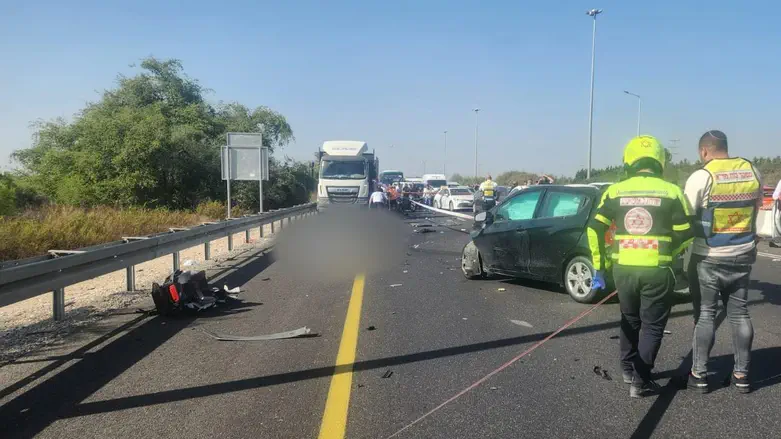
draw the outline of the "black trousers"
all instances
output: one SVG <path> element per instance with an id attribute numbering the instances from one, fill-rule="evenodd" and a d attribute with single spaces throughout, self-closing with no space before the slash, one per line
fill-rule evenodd
<path id="1" fill-rule="evenodd" d="M 670 314 L 674 284 L 674 277 L 670 268 L 645 267 L 634 267 L 617 265 L 612 269 L 620 303 L 621 314 L 620 333 L 620 358 L 624 371 L 633 373 L 635 381 L 645 382 L 651 379 L 651 371 L 660 348 L 664 330 Z"/>

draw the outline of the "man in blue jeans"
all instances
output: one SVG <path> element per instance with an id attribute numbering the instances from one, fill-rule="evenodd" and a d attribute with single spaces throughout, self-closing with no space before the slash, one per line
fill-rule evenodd
<path id="1" fill-rule="evenodd" d="M 699 155 L 705 165 L 690 176 L 684 191 L 694 216 L 695 234 L 688 274 L 694 307 L 695 327 L 692 349 L 693 363 L 688 382 L 688 388 L 704 393 L 709 391 L 707 366 L 715 335 L 714 321 L 719 297 L 724 304 L 731 327 L 734 353 L 734 366 L 731 381 L 740 392 L 747 393 L 751 390 L 749 379 L 750 352 L 753 339 L 753 327 L 748 311 L 748 289 L 752 265 L 756 259 L 756 220 L 762 201 L 762 187 L 759 173 L 751 163 L 743 158 L 729 158 L 727 138 L 722 131 L 712 130 L 704 134 L 699 141 Z"/>

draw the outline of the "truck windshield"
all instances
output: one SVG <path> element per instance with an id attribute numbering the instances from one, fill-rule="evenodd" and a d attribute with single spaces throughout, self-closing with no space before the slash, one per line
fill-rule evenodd
<path id="1" fill-rule="evenodd" d="M 428 184 L 430 184 L 433 188 L 438 189 L 443 186 L 446 186 L 447 183 L 446 180 L 428 180 Z"/>
<path id="2" fill-rule="evenodd" d="M 404 177 L 402 173 L 382 173 L 381 179 L 381 183 L 386 184 L 391 184 L 395 182 L 402 181 Z"/>
<path id="3" fill-rule="evenodd" d="M 321 169 L 321 178 L 328 179 L 361 179 L 365 178 L 365 167 L 363 161 L 323 161 Z"/>

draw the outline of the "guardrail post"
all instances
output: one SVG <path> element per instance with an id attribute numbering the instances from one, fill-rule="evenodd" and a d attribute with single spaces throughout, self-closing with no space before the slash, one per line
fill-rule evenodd
<path id="1" fill-rule="evenodd" d="M 271 232 L 272 234 L 275 233 L 275 223 L 273 220 L 271 223 Z"/>
<path id="2" fill-rule="evenodd" d="M 64 298 L 64 288 L 58 288 L 53 291 L 53 316 L 55 321 L 60 321 L 64 319 L 65 315 L 65 311 L 64 307 L 65 303 Z"/>
<path id="3" fill-rule="evenodd" d="M 262 223 L 259 228 L 259 237 L 262 238 L 264 237 L 264 226 Z"/>
<path id="4" fill-rule="evenodd" d="M 229 252 L 233 250 L 233 236 L 234 235 L 230 234 L 228 236 L 228 248 Z"/>
<path id="5" fill-rule="evenodd" d="M 210 258 L 210 242 L 208 241 L 204 243 L 204 258 L 205 260 L 209 260 Z"/>
<path id="6" fill-rule="evenodd" d="M 284 230 L 285 220 L 284 216 L 280 221 L 280 230 Z"/>
<path id="7" fill-rule="evenodd" d="M 126 288 L 128 292 L 132 292 L 135 291 L 135 267 L 132 265 L 126 268 Z"/>
<path id="8" fill-rule="evenodd" d="M 179 270 L 180 266 L 180 254 L 178 251 L 173 253 L 173 271 L 175 271 Z"/>
<path id="9" fill-rule="evenodd" d="M 247 229 L 245 232 L 245 243 L 249 243 L 250 241 L 250 229 Z"/>

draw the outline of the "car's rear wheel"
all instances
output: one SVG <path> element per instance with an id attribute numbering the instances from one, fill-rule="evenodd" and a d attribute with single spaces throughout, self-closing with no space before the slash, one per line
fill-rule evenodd
<path id="1" fill-rule="evenodd" d="M 485 278 L 486 275 L 482 265 L 482 260 L 479 251 L 472 240 L 468 243 L 467 243 L 462 251 L 462 272 L 466 278 L 472 280 Z"/>
<path id="2" fill-rule="evenodd" d="M 592 290 L 592 280 L 594 273 L 593 265 L 589 259 L 583 256 L 574 256 L 568 263 L 565 269 L 563 279 L 565 288 L 570 296 L 576 301 L 580 303 L 593 303 L 599 294 L 599 290 Z"/>

